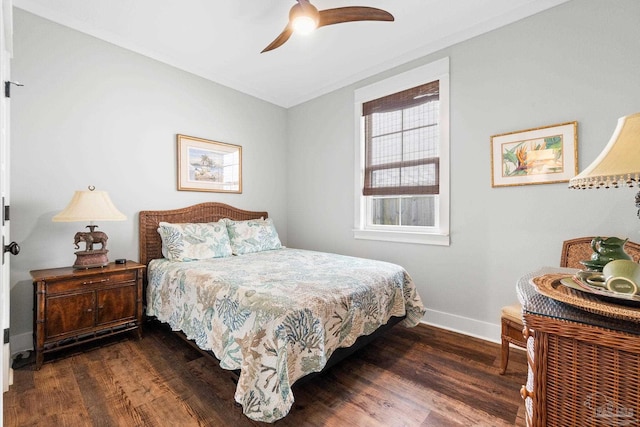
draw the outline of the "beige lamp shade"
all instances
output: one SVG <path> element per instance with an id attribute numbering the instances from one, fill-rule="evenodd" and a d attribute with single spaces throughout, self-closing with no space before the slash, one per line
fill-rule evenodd
<path id="1" fill-rule="evenodd" d="M 107 192 L 103 191 L 96 191 L 89 186 L 89 190 L 75 192 L 73 198 L 64 210 L 52 218 L 52 222 L 113 221 L 121 221 L 126 220 L 126 216 L 119 211 L 113 204 Z"/>
<path id="2" fill-rule="evenodd" d="M 583 171 L 569 181 L 569 188 L 576 189 L 603 188 L 616 187 L 625 184 L 631 187 L 639 182 L 640 174 L 640 112 L 619 119 L 615 130 L 610 140 L 598 157 Z"/>

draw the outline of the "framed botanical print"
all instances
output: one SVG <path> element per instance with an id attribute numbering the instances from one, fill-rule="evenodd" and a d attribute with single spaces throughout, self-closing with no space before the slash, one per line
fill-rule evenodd
<path id="1" fill-rule="evenodd" d="M 492 163 L 492 187 L 513 186 L 522 185 L 567 182 L 578 173 L 577 154 L 577 121 L 491 136 Z"/>

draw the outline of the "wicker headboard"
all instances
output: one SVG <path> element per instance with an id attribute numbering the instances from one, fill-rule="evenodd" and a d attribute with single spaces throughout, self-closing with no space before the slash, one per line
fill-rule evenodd
<path id="1" fill-rule="evenodd" d="M 222 203 L 208 202 L 199 204 L 179 209 L 172 210 L 142 211 L 139 214 L 139 251 L 140 263 L 147 265 L 151 260 L 163 257 L 161 250 L 161 238 L 157 231 L 159 222 L 180 223 L 193 223 L 214 222 L 225 217 L 234 220 L 239 220 L 258 219 L 262 217 L 267 218 L 268 212 L 255 212 L 242 210 Z"/>

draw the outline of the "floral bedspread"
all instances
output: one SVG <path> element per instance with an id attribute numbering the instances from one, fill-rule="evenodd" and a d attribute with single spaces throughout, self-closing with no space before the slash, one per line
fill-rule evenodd
<path id="1" fill-rule="evenodd" d="M 221 362 L 221 368 L 241 371 L 234 399 L 242 405 L 244 414 L 254 420 L 272 422 L 286 416 L 295 400 L 290 387 L 296 380 L 311 372 L 320 371 L 336 348 L 351 346 L 359 336 L 370 334 L 393 316 L 407 316 L 401 323 L 408 327 L 415 326 L 426 312 L 411 278 L 402 267 L 390 263 L 326 253 L 284 248 L 237 256 L 189 262 L 169 261 L 165 259 L 151 261 L 148 273 L 147 314 L 169 324 L 173 330 L 181 330 L 202 349 L 212 351 Z"/>

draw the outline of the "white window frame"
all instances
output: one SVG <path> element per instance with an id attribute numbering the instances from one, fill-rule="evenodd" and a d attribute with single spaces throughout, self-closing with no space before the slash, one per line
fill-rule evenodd
<path id="1" fill-rule="evenodd" d="M 450 246 L 449 214 L 450 208 L 449 158 L 450 154 L 449 143 L 449 57 L 437 61 L 397 75 L 359 89 L 355 90 L 355 156 L 356 160 L 354 238 L 361 239 Z M 431 82 L 439 79 L 439 102 L 440 106 L 439 121 L 440 153 L 439 157 L 440 173 L 437 219 L 438 223 L 436 227 L 419 227 L 376 225 L 369 224 L 370 210 L 367 196 L 362 196 L 365 162 L 364 137 L 364 119 L 362 115 L 362 107 L 363 103 Z"/>

